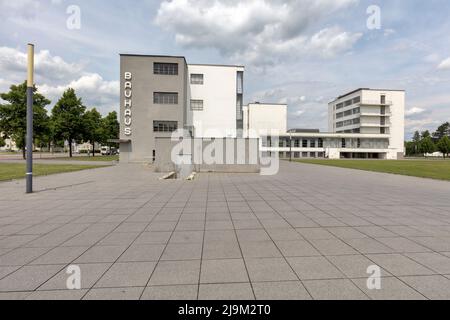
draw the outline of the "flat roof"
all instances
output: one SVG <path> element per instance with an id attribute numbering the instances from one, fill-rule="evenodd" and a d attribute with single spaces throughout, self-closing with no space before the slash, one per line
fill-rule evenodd
<path id="1" fill-rule="evenodd" d="M 241 68 L 245 68 L 245 66 L 241 65 L 234 65 L 218 64 L 188 64 L 188 66 L 203 66 L 220 67 L 230 67 Z"/>
<path id="2" fill-rule="evenodd" d="M 139 54 L 133 54 L 123 53 L 119 53 L 119 56 L 127 56 L 144 57 L 162 58 L 173 58 L 184 59 L 186 62 L 186 58 L 184 56 L 166 55 L 157 55 Z"/>
<path id="3" fill-rule="evenodd" d="M 258 102 L 250 102 L 252 103 L 248 103 L 247 107 L 249 105 L 266 105 L 283 106 L 287 106 L 287 104 L 286 103 L 282 104 L 284 103 L 274 103 Z"/>
<path id="4" fill-rule="evenodd" d="M 334 100 L 332 101 L 335 101 L 341 99 L 345 97 L 353 94 L 357 92 L 365 90 L 368 91 L 394 91 L 403 92 L 406 90 L 388 89 L 381 89 L 363 88 L 359 88 L 357 89 L 352 91 L 338 97 Z"/>

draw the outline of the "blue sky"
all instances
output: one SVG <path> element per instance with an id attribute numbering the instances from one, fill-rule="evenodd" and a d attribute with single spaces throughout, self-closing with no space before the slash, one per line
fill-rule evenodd
<path id="1" fill-rule="evenodd" d="M 233 0 L 113 1 L 20 0 L 10 1 L 0 0 L 0 92 L 5 91 L 11 84 L 25 80 L 25 52 L 28 41 L 36 44 L 36 70 L 39 89 L 55 102 L 64 89 L 70 86 L 75 88 L 88 107 L 96 107 L 104 113 L 118 109 L 119 53 L 185 55 L 189 63 L 245 64 L 246 68 L 246 101 L 287 102 L 289 106 L 289 127 L 315 127 L 327 131 L 326 111 L 328 102 L 342 93 L 361 87 L 403 89 L 407 91 L 407 111 L 406 132 L 409 137 L 414 130 L 435 129 L 441 122 L 450 121 L 450 25 L 448 19 L 450 4 L 449 0 L 397 0 L 381 1 L 349 0 Z M 377 5 L 381 11 L 381 29 L 367 28 L 367 7 Z M 81 29 L 67 29 L 68 9 L 70 5 L 78 6 L 81 13 Z"/>

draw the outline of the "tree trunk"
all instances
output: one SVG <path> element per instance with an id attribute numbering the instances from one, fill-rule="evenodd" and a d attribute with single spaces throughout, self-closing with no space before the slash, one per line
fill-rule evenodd
<path id="1" fill-rule="evenodd" d="M 22 152 L 23 160 L 26 160 L 26 151 L 25 146 L 22 148 Z"/>
<path id="2" fill-rule="evenodd" d="M 95 140 L 92 144 L 92 147 L 93 157 L 95 157 Z"/>
<path id="3" fill-rule="evenodd" d="M 69 157 L 72 158 L 72 139 L 69 139 Z"/>

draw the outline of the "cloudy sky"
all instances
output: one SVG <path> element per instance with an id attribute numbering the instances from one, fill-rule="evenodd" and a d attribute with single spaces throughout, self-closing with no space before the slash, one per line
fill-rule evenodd
<path id="1" fill-rule="evenodd" d="M 119 108 L 119 53 L 185 55 L 189 63 L 245 64 L 246 68 L 246 102 L 285 102 L 289 104 L 289 126 L 327 130 L 327 103 L 336 96 L 359 87 L 403 89 L 407 91 L 407 136 L 415 130 L 434 129 L 441 123 L 450 120 L 450 1 L 446 0 L 269 0 L 175 0 L 169 1 L 147 0 L 122 1 L 108 0 L 81 1 L 71 0 L 0 0 L 0 92 L 4 92 L 11 84 L 23 81 L 26 77 L 26 43 L 33 42 L 36 46 L 36 80 L 40 90 L 55 103 L 60 94 L 69 86 L 75 88 L 87 106 L 96 107 L 104 113 Z M 380 28 L 376 30 L 372 14 L 368 7 L 378 5 L 381 15 Z M 81 23 L 78 29 L 76 14 L 79 10 Z"/>

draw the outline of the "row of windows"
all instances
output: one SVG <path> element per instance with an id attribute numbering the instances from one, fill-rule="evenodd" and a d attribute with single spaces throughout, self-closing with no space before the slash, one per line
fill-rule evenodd
<path id="1" fill-rule="evenodd" d="M 336 109 L 340 109 L 351 105 L 354 104 L 360 103 L 361 101 L 361 97 L 357 96 L 359 97 L 354 98 L 338 104 L 336 105 Z"/>
<path id="2" fill-rule="evenodd" d="M 161 75 L 178 75 L 178 64 L 176 63 L 159 63 L 155 62 L 153 66 L 154 68 L 154 74 Z"/>
<path id="3" fill-rule="evenodd" d="M 191 84 L 199 85 L 203 85 L 204 83 L 204 75 L 202 74 L 191 74 L 190 81 Z"/>
<path id="4" fill-rule="evenodd" d="M 338 119 L 352 115 L 361 113 L 360 112 L 360 107 L 359 107 L 343 112 L 341 112 L 336 114 L 336 118 Z"/>
<path id="5" fill-rule="evenodd" d="M 173 132 L 177 130 L 178 128 L 178 122 L 176 121 L 153 121 L 153 128 L 154 132 Z"/>
<path id="6" fill-rule="evenodd" d="M 190 107 L 192 111 L 203 111 L 204 107 L 204 103 L 203 100 L 191 100 L 190 103 Z"/>
<path id="7" fill-rule="evenodd" d="M 323 140 L 324 139 L 320 138 L 318 140 L 312 139 L 314 140 L 302 139 L 293 139 L 292 142 L 294 148 L 301 148 L 299 147 L 306 148 L 323 148 Z M 289 139 L 279 139 L 279 147 L 290 147 L 290 143 L 291 143 Z M 272 141 L 270 137 L 268 137 L 267 140 L 263 139 L 263 147 L 272 147 Z"/>
<path id="8" fill-rule="evenodd" d="M 346 126 L 358 124 L 360 123 L 360 118 L 356 118 L 354 119 L 338 122 L 336 123 L 336 127 L 339 128 Z"/>
<path id="9" fill-rule="evenodd" d="M 279 152 L 279 158 L 284 159 L 292 158 L 291 157 L 291 153 L 293 158 L 324 158 L 326 153 L 322 152 Z M 269 152 L 265 153 L 263 153 L 263 156 L 271 156 L 271 153 Z"/>
<path id="10" fill-rule="evenodd" d="M 169 104 L 173 105 L 178 104 L 178 93 L 155 92 L 154 92 L 153 99 L 154 104 Z"/>

